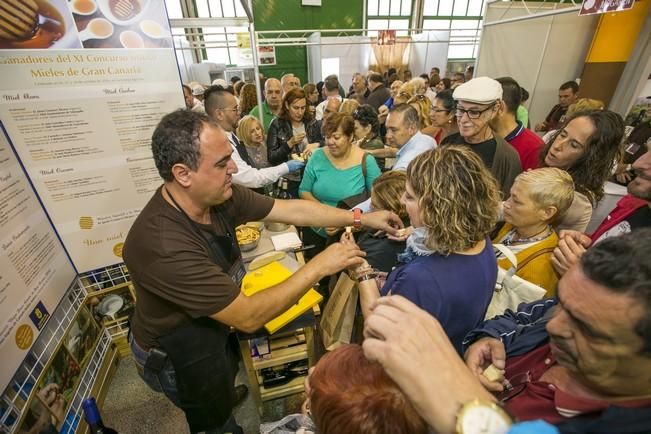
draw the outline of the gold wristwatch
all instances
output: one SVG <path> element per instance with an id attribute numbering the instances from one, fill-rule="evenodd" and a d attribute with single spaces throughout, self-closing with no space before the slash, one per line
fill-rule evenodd
<path id="1" fill-rule="evenodd" d="M 497 403 L 477 400 L 473 400 L 463 405 L 457 414 L 456 431 L 457 434 L 506 434 L 509 430 L 513 422 L 510 416 Z"/>

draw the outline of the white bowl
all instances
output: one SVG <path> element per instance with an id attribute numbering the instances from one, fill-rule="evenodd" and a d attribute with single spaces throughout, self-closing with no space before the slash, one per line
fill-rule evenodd
<path id="1" fill-rule="evenodd" d="M 125 20 L 122 19 L 114 13 L 111 9 L 109 0 L 96 0 L 99 8 L 102 13 L 107 19 L 111 21 L 115 24 L 126 26 L 134 23 L 139 21 L 145 13 L 149 5 L 150 0 L 122 0 L 122 1 L 136 5 L 140 6 L 140 10 L 133 16 Z"/>
<path id="2" fill-rule="evenodd" d="M 82 16 L 89 16 L 93 14 L 97 11 L 97 3 L 93 0 L 70 0 L 69 5 L 71 10 L 74 14 Z M 87 3 L 92 6 L 90 10 L 86 11 L 79 10 L 77 6 L 78 4 L 83 2 Z"/>
<path id="3" fill-rule="evenodd" d="M 119 38 L 122 46 L 125 48 L 131 49 L 144 48 L 144 41 L 142 37 L 136 32 L 131 30 L 125 30 L 120 34 Z"/>
<path id="4" fill-rule="evenodd" d="M 167 38 L 170 36 L 166 29 L 157 22 L 153 20 L 146 19 L 139 22 L 139 27 L 143 34 L 153 39 L 160 39 Z"/>

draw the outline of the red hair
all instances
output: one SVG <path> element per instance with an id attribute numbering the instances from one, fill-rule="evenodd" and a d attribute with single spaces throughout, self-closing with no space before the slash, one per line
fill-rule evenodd
<path id="1" fill-rule="evenodd" d="M 310 409 L 319 434 L 339 434 L 344 433 L 367 434 L 427 434 L 427 426 L 401 391 L 379 364 L 367 360 L 363 354 L 361 346 L 352 344 L 343 346 L 325 355 L 319 362 L 309 377 L 310 393 Z"/>

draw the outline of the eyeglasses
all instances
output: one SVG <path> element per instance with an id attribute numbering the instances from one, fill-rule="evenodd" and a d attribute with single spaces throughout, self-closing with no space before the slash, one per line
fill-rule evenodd
<path id="1" fill-rule="evenodd" d="M 233 108 L 221 108 L 221 110 L 228 111 L 240 112 L 240 108 L 239 105 L 238 105 Z"/>
<path id="2" fill-rule="evenodd" d="M 507 380 L 505 387 L 503 392 L 497 394 L 497 397 L 502 404 L 512 399 L 524 391 L 529 383 L 532 381 L 530 371 L 515 375 Z"/>
<path id="3" fill-rule="evenodd" d="M 457 107 L 455 115 L 459 118 L 462 118 L 464 114 L 467 114 L 470 119 L 477 119 L 485 112 L 493 108 L 495 104 L 491 104 L 490 106 L 482 110 L 472 109 L 468 109 L 468 110 L 458 107 Z"/>

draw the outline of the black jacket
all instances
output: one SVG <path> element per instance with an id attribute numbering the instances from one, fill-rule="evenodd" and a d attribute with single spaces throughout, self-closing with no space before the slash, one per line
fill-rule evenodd
<path id="1" fill-rule="evenodd" d="M 291 122 L 283 119 L 275 118 L 271 123 L 267 135 L 267 144 L 268 160 L 270 164 L 277 165 L 290 160 L 291 149 L 286 142 L 293 136 L 293 131 Z M 320 123 L 314 120 L 304 122 L 308 143 L 321 142 Z"/>

